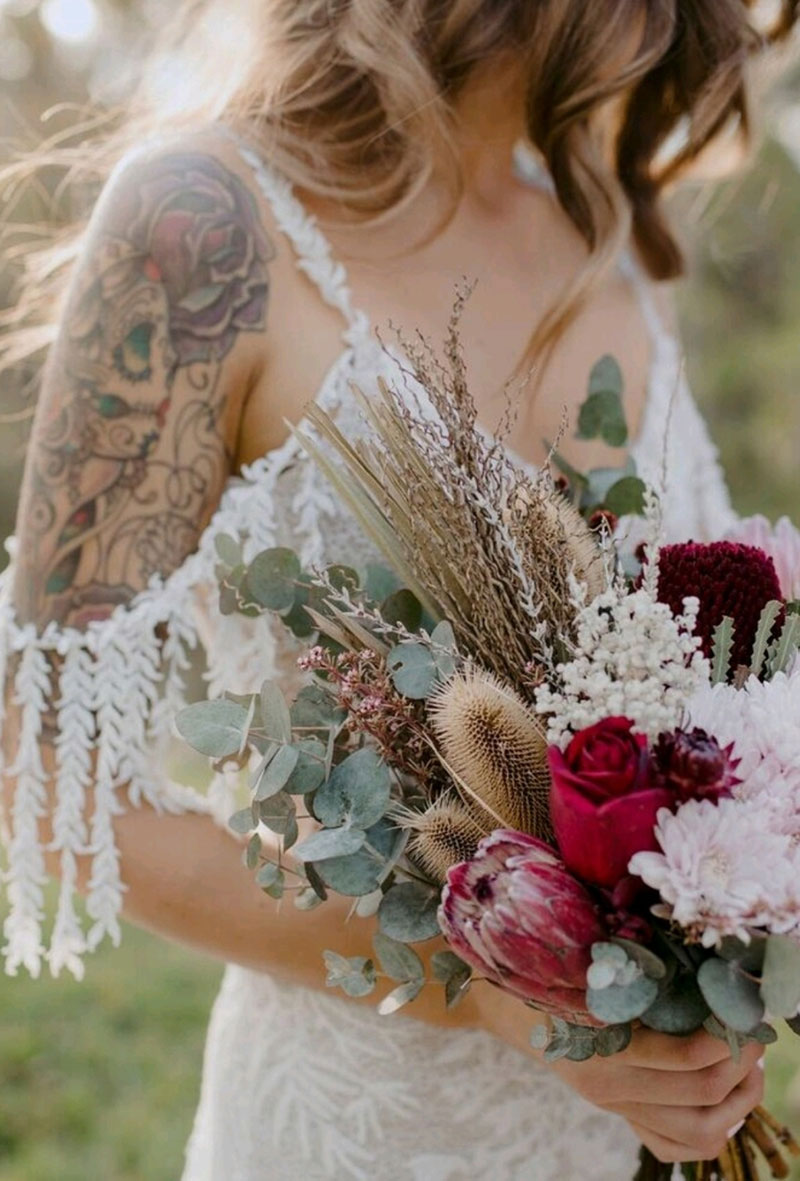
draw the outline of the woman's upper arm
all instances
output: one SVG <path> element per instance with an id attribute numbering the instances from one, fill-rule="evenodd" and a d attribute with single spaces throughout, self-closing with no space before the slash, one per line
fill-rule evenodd
<path id="1" fill-rule="evenodd" d="M 130 600 L 154 574 L 169 574 L 191 552 L 218 501 L 231 466 L 241 404 L 257 369 L 267 314 L 272 246 L 259 205 L 229 147 L 212 147 L 162 148 L 127 161 L 110 181 L 97 206 L 63 307 L 57 340 L 47 362 L 28 455 L 18 519 L 18 559 L 12 595 L 19 617 L 40 627 L 52 620 L 79 628 Z"/>

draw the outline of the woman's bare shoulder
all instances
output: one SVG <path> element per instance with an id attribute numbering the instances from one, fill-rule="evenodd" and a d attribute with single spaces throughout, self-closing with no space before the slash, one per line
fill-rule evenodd
<path id="1" fill-rule="evenodd" d="M 242 405 L 261 351 L 267 320 L 274 245 L 265 216 L 233 144 L 213 131 L 144 144 L 121 161 L 96 205 L 60 316 L 58 335 L 47 362 L 26 467 L 18 525 L 20 562 L 14 588 L 19 612 L 38 624 L 53 619 L 79 625 L 132 598 L 154 574 L 168 574 L 191 552 L 220 497 L 231 468 Z"/>

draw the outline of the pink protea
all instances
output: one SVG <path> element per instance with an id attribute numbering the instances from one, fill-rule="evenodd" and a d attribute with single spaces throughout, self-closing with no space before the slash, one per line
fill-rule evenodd
<path id="1" fill-rule="evenodd" d="M 726 616 L 733 618 L 735 629 L 731 658 L 732 668 L 749 665 L 761 612 L 770 600 L 784 601 L 772 558 L 757 547 L 726 541 L 703 544 L 691 542 L 664 546 L 659 555 L 658 598 L 678 614 L 682 611 L 684 598 L 695 595 L 700 602 L 696 631 L 702 638 L 705 655 L 711 657 L 714 631 Z"/>
<path id="2" fill-rule="evenodd" d="M 608 932 L 590 895 L 566 868 L 552 848 L 524 833 L 499 829 L 481 840 L 474 858 L 449 869 L 439 912 L 439 923 L 455 953 L 500 987 L 532 1003 L 537 1008 L 578 1024 L 594 1024 L 586 1008 L 586 974 L 591 961 L 591 944 L 607 939 Z"/>
<path id="3" fill-rule="evenodd" d="M 726 540 L 757 547 L 772 558 L 780 584 L 783 598 L 788 601 L 800 600 L 800 532 L 787 516 L 782 518 L 773 527 L 764 515 L 757 515 L 738 522 L 726 536 Z"/>

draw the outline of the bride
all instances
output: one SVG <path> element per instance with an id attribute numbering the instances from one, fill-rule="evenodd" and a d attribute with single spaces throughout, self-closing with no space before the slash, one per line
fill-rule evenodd
<path id="1" fill-rule="evenodd" d="M 43 376 L 12 556 L 0 599 L 0 656 L 6 686 L 2 736 L 9 904 L 4 951 L 7 971 L 81 971 L 83 954 L 119 932 L 119 916 L 228 962 L 208 1035 L 201 1096 L 183 1181 L 297 1181 L 316 1178 L 427 1181 L 624 1181 L 633 1174 L 640 1140 L 667 1163 L 715 1157 L 728 1133 L 762 1098 L 761 1048 L 747 1047 L 738 1062 L 704 1032 L 683 1041 L 640 1030 L 625 1053 L 609 1060 L 545 1065 L 527 1042 L 532 1017 L 512 998 L 478 986 L 453 1013 L 424 998 L 393 1019 L 324 990 L 322 949 L 358 955 L 369 945 L 369 923 L 332 922 L 335 903 L 303 915 L 260 894 L 224 821 L 230 805 L 222 775 L 207 801 L 170 781 L 164 768 L 171 716 L 185 698 L 186 650 L 204 644 L 210 691 L 250 691 L 269 675 L 293 676 L 293 652 L 264 623 L 222 615 L 215 589 L 215 536 L 241 533 L 250 554 L 270 544 L 291 544 L 308 561 L 368 558 L 366 541 L 286 430 L 312 398 L 324 403 L 351 434 L 362 429 L 348 383 L 400 377 L 387 325 L 440 339 L 462 276 L 476 283 L 461 326 L 481 422 L 499 421 L 507 379 L 531 372 L 508 443 L 524 462 L 540 464 L 565 412 L 573 419 L 594 361 L 611 351 L 624 367 L 633 453 L 643 473 L 659 481 L 666 447 L 665 527 L 675 537 L 719 535 L 733 518 L 713 447 L 686 387 L 664 282 L 681 272 L 681 255 L 660 206 L 661 190 L 690 171 L 723 132 L 747 133 L 745 70 L 768 40 L 748 0 L 254 0 L 242 30 L 236 5 L 205 2 L 181 10 L 176 44 L 207 44 L 187 75 L 169 58 L 121 131 L 83 150 L 109 177 L 74 259 Z M 42 888 L 48 873 L 62 879 L 53 931 L 43 933 Z M 582 466 L 607 462 L 604 448 L 570 439 L 566 453 Z M 784 0 L 774 36 L 790 31 L 797 3 Z"/>

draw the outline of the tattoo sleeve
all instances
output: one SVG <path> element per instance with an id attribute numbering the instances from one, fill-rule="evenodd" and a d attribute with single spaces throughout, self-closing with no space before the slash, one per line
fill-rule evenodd
<path id="1" fill-rule="evenodd" d="M 48 361 L 26 468 L 18 525 L 19 559 L 15 595 L 19 613 L 35 623 L 53 619 L 79 628 L 130 599 L 155 572 L 168 573 L 191 551 L 219 497 L 230 467 L 223 427 L 226 362 L 241 334 L 263 330 L 268 296 L 268 265 L 274 253 L 253 197 L 238 176 L 212 155 L 189 153 L 164 155 L 134 167 L 106 195 L 67 301 L 59 336 Z"/>

